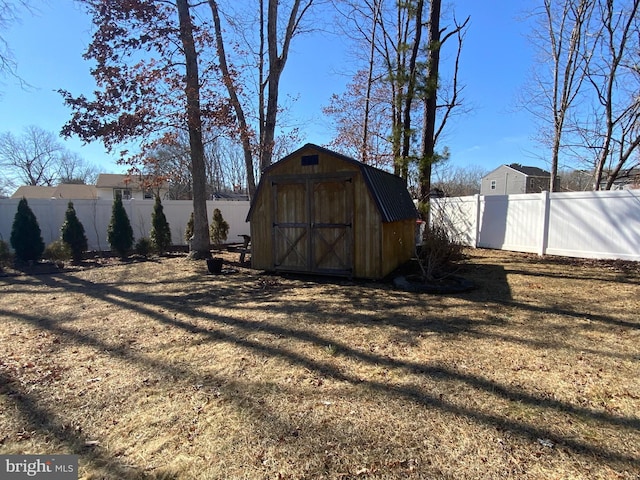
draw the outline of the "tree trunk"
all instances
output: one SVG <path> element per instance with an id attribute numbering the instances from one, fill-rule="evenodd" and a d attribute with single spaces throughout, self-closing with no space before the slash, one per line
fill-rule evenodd
<path id="1" fill-rule="evenodd" d="M 565 0 L 562 13 L 559 17 L 553 10 L 553 0 L 544 0 L 544 14 L 546 19 L 551 49 L 553 65 L 553 78 L 550 95 L 551 105 L 550 105 L 553 118 L 553 141 L 551 155 L 550 177 L 549 192 L 555 192 L 560 151 L 562 144 L 562 138 L 566 129 L 565 124 L 569 111 L 581 89 L 588 66 L 590 55 L 584 51 L 585 45 L 583 39 L 585 35 L 594 2 L 590 0 Z M 557 32 L 555 21 L 559 23 Z"/>
<path id="2" fill-rule="evenodd" d="M 282 43 L 282 51 L 278 53 L 278 33 L 277 24 L 279 0 L 268 0 L 267 21 L 267 49 L 269 65 L 269 71 L 267 81 L 267 101 L 265 118 L 262 132 L 260 136 L 262 140 L 260 147 L 260 166 L 261 172 L 271 164 L 275 140 L 275 130 L 277 122 L 279 87 L 280 78 L 286 64 L 291 40 L 306 9 L 311 6 L 311 0 L 299 16 L 300 0 L 295 0 L 290 13 L 289 19 Z"/>
<path id="3" fill-rule="evenodd" d="M 251 130 L 246 120 L 243 108 L 238 96 L 237 90 L 228 66 L 224 42 L 222 35 L 222 30 L 217 3 L 215 0 L 209 0 L 209 5 L 211 9 L 212 13 L 219 64 L 222 74 L 224 83 L 228 93 L 238 121 L 239 132 L 243 149 L 247 180 L 247 187 L 250 199 L 255 195 L 256 187 L 251 140 Z"/>
<path id="4" fill-rule="evenodd" d="M 184 51 L 186 66 L 186 79 L 185 92 L 187 100 L 187 117 L 192 170 L 194 221 L 194 232 L 190 245 L 190 257 L 195 258 L 206 258 L 210 256 L 210 248 L 207 210 L 206 205 L 206 174 L 202 136 L 202 124 L 200 104 L 200 88 L 198 66 L 198 59 L 193 34 L 193 27 L 190 15 L 188 0 L 177 0 L 176 4 L 178 9 L 180 28 L 180 37 Z"/>
<path id="5" fill-rule="evenodd" d="M 376 32 L 381 0 L 374 0 L 372 7 L 373 15 L 370 48 L 369 52 L 368 69 L 366 89 L 363 127 L 362 138 L 361 160 L 364 164 L 368 163 L 369 124 L 371 105 L 371 96 L 373 81 L 373 77 L 375 62 Z"/>
<path id="6" fill-rule="evenodd" d="M 432 0 L 430 8 L 428 34 L 427 72 L 425 89 L 426 93 L 424 101 L 424 120 L 421 157 L 418 170 L 420 190 L 419 208 L 424 215 L 428 209 L 429 195 L 431 188 L 431 177 L 432 165 L 435 155 L 435 132 L 440 51 L 440 20 L 441 0 Z"/>
<path id="7" fill-rule="evenodd" d="M 411 115 L 412 103 L 414 99 L 417 76 L 417 59 L 420 46 L 422 32 L 423 0 L 418 0 L 415 15 L 415 31 L 411 55 L 409 62 L 409 67 L 407 83 L 407 92 L 404 101 L 404 106 L 402 130 L 403 134 L 401 155 L 403 160 L 401 172 L 401 176 L 407 183 L 409 164 L 411 131 L 412 133 L 411 122 Z"/>

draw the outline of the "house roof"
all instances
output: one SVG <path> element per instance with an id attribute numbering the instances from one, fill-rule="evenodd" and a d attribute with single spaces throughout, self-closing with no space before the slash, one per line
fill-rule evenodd
<path id="1" fill-rule="evenodd" d="M 55 187 L 43 186 L 30 186 L 20 186 L 14 193 L 10 198 L 22 198 L 33 199 L 35 198 L 46 199 L 50 198 L 54 196 Z"/>
<path id="2" fill-rule="evenodd" d="M 147 178 L 153 180 L 154 176 L 147 176 L 120 174 L 110 174 L 100 173 L 96 181 L 96 188 L 128 188 L 141 189 L 140 185 L 143 178 Z M 163 181 L 161 188 L 165 189 L 169 187 L 168 182 Z"/>
<path id="3" fill-rule="evenodd" d="M 331 156 L 336 157 L 359 168 L 381 216 L 384 223 L 402 220 L 419 218 L 418 212 L 402 178 L 377 168 L 365 164 L 349 157 L 314 144 L 309 143 L 266 168 L 262 174 L 261 180 L 254 198 L 257 198 L 262 184 L 268 173 L 282 163 L 293 157 L 297 157 L 303 150 L 312 149 Z M 251 218 L 254 202 L 251 207 L 247 216 L 247 222 Z"/>
<path id="4" fill-rule="evenodd" d="M 214 192 L 212 197 L 216 200 L 235 201 L 248 201 L 248 194 L 244 193 L 226 192 Z"/>
<path id="5" fill-rule="evenodd" d="M 126 188 L 130 187 L 133 182 L 133 178 L 131 176 L 123 174 L 108 174 L 100 173 L 96 181 L 96 188 Z"/>
<path id="6" fill-rule="evenodd" d="M 20 186 L 10 198 L 42 199 L 58 198 L 74 200 L 81 199 L 93 199 L 97 198 L 97 194 L 96 187 L 92 185 L 76 184 L 63 184 L 56 186 Z"/>
<path id="7" fill-rule="evenodd" d="M 528 166 L 524 166 L 516 163 L 511 164 L 507 166 L 524 174 L 528 176 L 539 177 L 550 177 L 550 173 L 544 170 L 537 167 Z"/>

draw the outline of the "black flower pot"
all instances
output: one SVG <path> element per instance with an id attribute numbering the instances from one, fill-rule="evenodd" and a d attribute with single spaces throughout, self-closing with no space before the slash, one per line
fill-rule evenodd
<path id="1" fill-rule="evenodd" d="M 223 265 L 223 259 L 221 258 L 216 257 L 214 258 L 210 258 L 206 259 L 208 271 L 212 274 L 221 274 Z"/>

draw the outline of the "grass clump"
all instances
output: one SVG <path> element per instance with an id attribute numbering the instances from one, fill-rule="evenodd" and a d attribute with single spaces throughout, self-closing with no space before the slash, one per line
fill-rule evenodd
<path id="1" fill-rule="evenodd" d="M 142 256 L 146 258 L 150 255 L 154 248 L 153 242 L 147 237 L 142 237 L 138 239 L 134 247 L 135 254 Z"/>
<path id="2" fill-rule="evenodd" d="M 46 246 L 43 254 L 43 258 L 47 260 L 51 261 L 55 263 L 61 267 L 65 265 L 63 264 L 73 258 L 73 252 L 70 245 L 66 242 L 62 240 L 57 240 Z"/>

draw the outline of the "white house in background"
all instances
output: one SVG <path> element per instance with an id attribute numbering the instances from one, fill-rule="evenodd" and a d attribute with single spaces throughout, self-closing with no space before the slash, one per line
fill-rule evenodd
<path id="1" fill-rule="evenodd" d="M 162 199 L 166 198 L 169 190 L 168 183 L 164 182 L 159 188 L 149 188 L 144 185 L 144 178 L 135 175 L 109 174 L 99 174 L 96 184 L 97 196 L 100 199 L 106 199 L 113 200 L 119 194 L 123 200 L 127 200 L 134 199 L 138 200 L 147 199 L 153 199 L 156 191 Z"/>
<path id="2" fill-rule="evenodd" d="M 160 187 L 146 188 L 142 177 L 119 174 L 99 174 L 96 185 L 70 184 L 62 184 L 55 186 L 20 186 L 10 198 L 45 199 L 55 198 L 70 200 L 93 199 L 100 199 L 113 200 L 117 194 L 120 194 L 123 200 L 136 199 L 153 199 L 157 191 L 162 199 L 166 199 L 169 191 L 168 183 L 164 182 Z"/>
<path id="3" fill-rule="evenodd" d="M 502 195 L 532 193 L 538 193 L 549 190 L 550 173 L 537 167 L 523 166 L 515 163 L 510 165 L 503 165 L 494 170 L 483 177 L 481 183 L 481 195 Z M 558 178 L 555 182 L 559 183 Z"/>
<path id="4" fill-rule="evenodd" d="M 96 187 L 92 185 L 74 184 L 63 184 L 56 186 L 20 186 L 11 197 L 12 198 L 43 199 L 48 199 L 52 198 L 69 200 L 88 199 L 98 199 Z"/>

